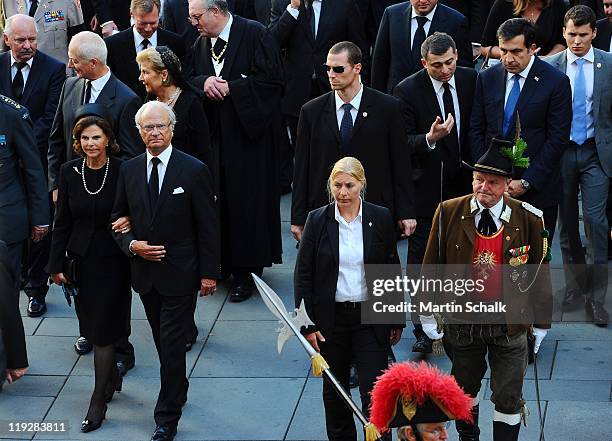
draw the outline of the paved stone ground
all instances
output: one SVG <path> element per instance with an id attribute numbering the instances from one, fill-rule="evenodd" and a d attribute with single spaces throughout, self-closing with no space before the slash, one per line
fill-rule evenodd
<path id="1" fill-rule="evenodd" d="M 200 335 L 188 358 L 190 385 L 188 402 L 179 426 L 178 440 L 325 440 L 325 434 L 320 379 L 309 376 L 309 363 L 303 350 L 293 338 L 280 356 L 276 352 L 276 320 L 267 310 L 258 295 L 239 305 L 227 301 L 227 285 L 222 285 L 214 297 L 199 300 L 197 318 Z M 30 369 L 26 377 L 13 385 L 6 385 L 0 397 L 0 439 L 27 439 L 148 440 L 154 428 L 152 415 L 159 385 L 158 363 L 148 325 L 138 296 L 133 302 L 131 339 L 136 351 L 136 367 L 126 376 L 122 391 L 111 403 L 102 429 L 84 435 L 78 430 L 86 412 L 93 383 L 92 354 L 78 357 L 71 347 L 79 330 L 74 310 L 67 306 L 59 289 L 53 287 L 48 296 L 48 313 L 42 318 L 25 318 L 26 297 L 22 296 L 22 309 L 27 338 Z M 538 364 L 546 438 L 553 441 L 611 441 L 612 411 L 612 331 L 588 324 L 583 311 L 554 317 L 563 322 L 555 325 L 544 341 Z M 289 198 L 284 196 L 282 204 L 284 264 L 265 271 L 264 278 L 277 292 L 288 306 L 292 305 L 292 273 L 296 252 L 289 230 Z M 524 394 L 531 411 L 528 428 L 521 430 L 521 441 L 538 440 L 538 421 L 533 370 L 531 366 L 526 376 Z M 9 432 L 8 422 L 65 422 L 68 430 L 63 433 L 25 433 Z M 492 409 L 488 379 L 484 378 L 482 392 L 483 398 L 481 416 L 482 440 L 491 440 Z M 410 351 L 413 340 L 409 327 L 395 350 L 398 360 L 417 359 Z M 441 357 L 428 360 L 448 370 L 450 365 L 446 358 Z M 558 272 L 554 273 L 555 288 L 562 288 L 563 276 Z M 400 255 L 406 259 L 406 241 L 400 244 Z M 555 243 L 553 263 L 559 261 L 559 248 Z M 612 295 L 608 295 L 607 309 L 612 312 Z"/>

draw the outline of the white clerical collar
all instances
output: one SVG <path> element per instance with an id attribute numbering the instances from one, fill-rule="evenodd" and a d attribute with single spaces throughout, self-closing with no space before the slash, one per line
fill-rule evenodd
<path id="1" fill-rule="evenodd" d="M 167 166 L 172 152 L 172 145 L 170 144 L 164 151 L 160 153 L 157 157 L 161 162 L 164 166 Z M 149 164 L 151 160 L 154 156 L 150 153 L 148 149 L 147 149 L 146 153 L 147 157 L 147 165 Z"/>
<path id="2" fill-rule="evenodd" d="M 423 17 L 425 17 L 431 22 L 437 8 L 437 3 L 432 10 L 427 14 Z M 414 19 L 421 16 L 415 10 L 413 6 L 412 9 L 412 14 L 411 18 Z"/>
<path id="3" fill-rule="evenodd" d="M 363 86 L 364 85 L 360 84 L 360 89 L 358 92 L 350 102 L 351 106 L 352 105 L 355 110 L 359 110 L 360 105 L 363 93 Z M 342 109 L 342 107 L 345 103 L 339 95 L 337 91 L 334 94 L 335 99 L 336 111 L 338 111 Z"/>
<path id="4" fill-rule="evenodd" d="M 434 88 L 435 93 L 438 94 L 443 86 L 444 83 L 440 81 L 433 78 L 433 77 L 429 76 L 431 81 Z M 451 88 L 456 90 L 454 74 L 449 81 L 448 80 L 448 84 L 452 87 Z"/>
<path id="5" fill-rule="evenodd" d="M 589 51 L 584 56 L 580 57 L 574 54 L 570 49 L 566 49 L 567 53 L 567 65 L 574 63 L 577 59 L 582 58 L 585 60 L 591 62 L 589 63 L 594 63 L 594 51 L 592 46 Z"/>

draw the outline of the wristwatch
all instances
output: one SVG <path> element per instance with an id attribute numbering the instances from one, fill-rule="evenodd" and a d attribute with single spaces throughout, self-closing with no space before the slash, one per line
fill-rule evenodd
<path id="1" fill-rule="evenodd" d="M 531 185 L 529 182 L 524 179 L 521 179 L 520 181 L 522 186 L 524 190 L 529 190 Z"/>

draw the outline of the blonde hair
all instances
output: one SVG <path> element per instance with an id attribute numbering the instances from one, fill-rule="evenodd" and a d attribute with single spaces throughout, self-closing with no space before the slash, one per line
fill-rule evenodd
<path id="1" fill-rule="evenodd" d="M 513 0 L 514 7 L 514 11 L 513 11 L 515 16 L 521 16 L 521 15 L 529 5 L 531 3 L 535 1 L 533 0 Z M 545 9 L 549 7 L 551 2 L 551 0 L 543 0 L 543 9 Z"/>
<path id="2" fill-rule="evenodd" d="M 168 74 L 167 78 L 161 83 L 165 86 L 176 85 L 176 81 L 164 63 L 162 59 L 161 55 L 156 48 L 150 47 L 138 53 L 136 57 L 136 61 L 140 68 L 143 63 L 148 63 L 155 72 L 159 74 L 163 71 L 166 70 Z"/>
<path id="3" fill-rule="evenodd" d="M 336 162 L 333 166 L 327 183 L 327 190 L 331 202 L 333 201 L 333 197 L 331 189 L 332 182 L 338 174 L 343 173 L 348 174 L 362 184 L 362 188 L 360 192 L 361 197 L 364 198 L 367 181 L 366 183 L 365 171 L 360 161 L 353 157 L 344 157 Z"/>

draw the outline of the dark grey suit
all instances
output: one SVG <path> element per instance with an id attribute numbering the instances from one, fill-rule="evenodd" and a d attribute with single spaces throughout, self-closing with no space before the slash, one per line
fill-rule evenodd
<path id="1" fill-rule="evenodd" d="M 22 243 L 29 235 L 33 226 L 49 225 L 49 213 L 48 196 L 45 184 L 45 177 L 36 143 L 32 124 L 27 109 L 6 97 L 0 94 L 0 239 L 8 244 L 12 270 L 16 279 L 19 280 Z"/>
<path id="2" fill-rule="evenodd" d="M 86 79 L 74 78 L 67 79 L 61 92 L 60 101 L 53 124 L 49 141 L 48 161 L 49 183 L 49 191 L 57 189 L 60 166 L 64 163 L 75 158 L 72 142 L 72 132 L 76 110 L 83 104 Z M 130 159 L 140 154 L 145 150 L 135 125 L 134 117 L 141 104 L 140 98 L 112 74 L 96 99 L 96 103 L 103 104 L 109 108 L 113 118 L 112 124 L 114 133 L 121 150 L 118 156 L 125 160 Z"/>
<path id="3" fill-rule="evenodd" d="M 594 301 L 604 304 L 607 287 L 608 233 L 608 221 L 606 217 L 606 203 L 608 196 L 609 180 L 612 176 L 612 89 L 608 86 L 612 73 L 612 54 L 594 48 L 592 108 L 592 116 L 594 124 L 594 142 L 587 142 L 579 146 L 572 142 L 563 153 L 561 164 L 561 172 L 563 180 L 563 195 L 560 205 L 560 242 L 568 291 L 582 292 L 587 291 L 585 286 L 587 279 L 591 279 L 590 294 Z M 579 188 L 582 195 L 583 220 L 587 236 L 586 259 L 579 232 L 578 205 L 578 192 Z M 567 50 L 544 59 L 563 73 L 567 73 Z M 585 263 L 589 265 L 587 274 L 582 271 Z"/>

